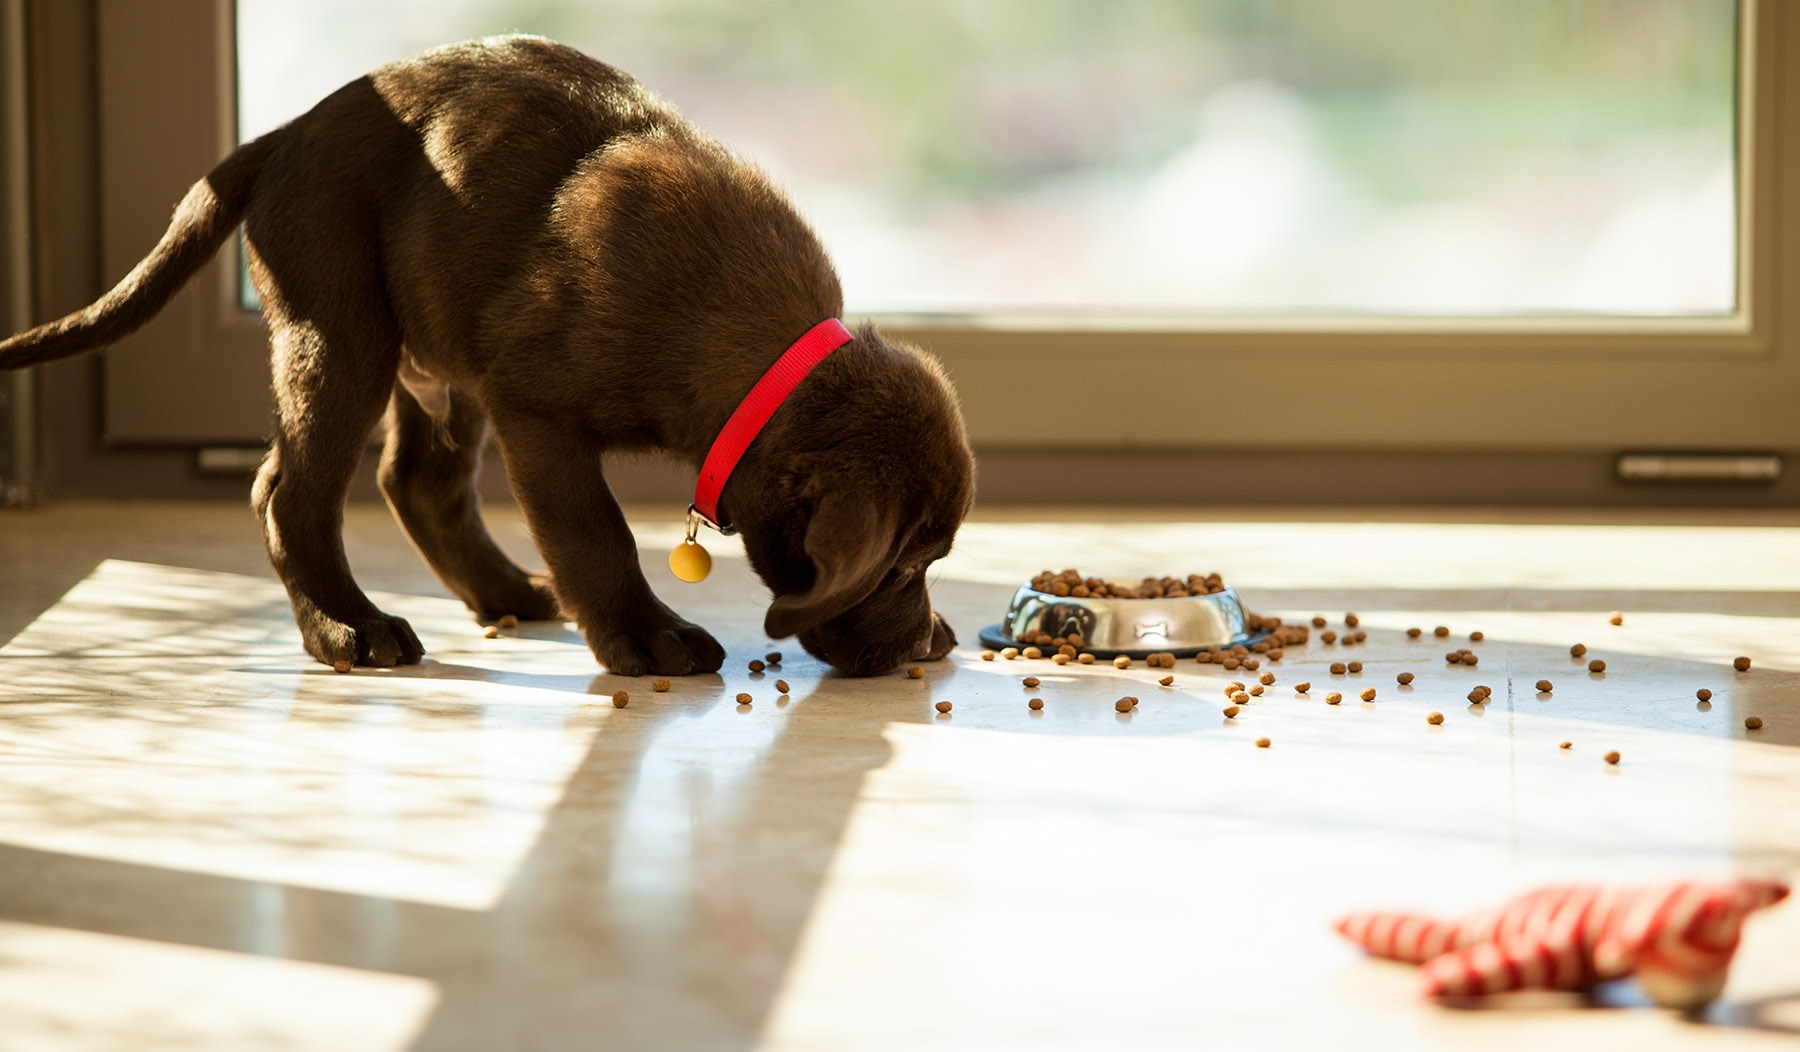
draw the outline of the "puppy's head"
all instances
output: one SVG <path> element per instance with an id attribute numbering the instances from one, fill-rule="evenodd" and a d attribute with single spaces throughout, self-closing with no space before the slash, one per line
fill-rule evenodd
<path id="1" fill-rule="evenodd" d="M 766 499 L 757 500 L 757 527 L 743 529 L 750 561 L 775 594 L 764 624 L 770 638 L 797 636 L 805 649 L 843 674 L 862 676 L 884 673 L 907 661 L 940 659 L 957 642 L 951 629 L 932 609 L 926 590 L 927 569 L 947 552 L 974 499 L 974 464 L 953 393 L 936 363 L 913 349 L 890 345 L 865 326 L 853 343 L 835 354 L 803 385 L 790 418 L 771 444 L 773 475 L 764 481 Z"/>

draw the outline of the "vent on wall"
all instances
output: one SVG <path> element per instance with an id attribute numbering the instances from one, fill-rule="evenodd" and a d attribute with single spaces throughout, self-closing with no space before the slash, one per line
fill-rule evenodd
<path id="1" fill-rule="evenodd" d="M 1620 454 L 1615 463 L 1616 476 L 1625 483 L 1701 483 L 1755 485 L 1772 484 L 1780 478 L 1783 466 L 1782 457 L 1772 453 L 1714 453 L 1641 452 Z"/>

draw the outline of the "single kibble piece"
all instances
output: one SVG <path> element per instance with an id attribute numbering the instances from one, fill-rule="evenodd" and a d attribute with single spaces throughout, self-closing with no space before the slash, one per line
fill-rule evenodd
<path id="1" fill-rule="evenodd" d="M 1223 711 L 1223 715 L 1228 719 L 1237 717 L 1241 710 L 1239 706 L 1235 705 L 1229 705 Z"/>
<path id="2" fill-rule="evenodd" d="M 353 667 L 353 663 L 348 660 L 337 660 L 333 665 L 334 672 L 341 674 L 349 673 Z"/>
<path id="3" fill-rule="evenodd" d="M 1610 765 L 1617 765 L 1620 761 L 1620 752 L 1616 751 L 1608 751 L 1603 758 L 1606 763 Z"/>
<path id="4" fill-rule="evenodd" d="M 1059 653 L 1054 655 L 1051 659 L 1054 665 L 1062 666 L 1068 664 L 1072 658 L 1067 654 Z"/>
<path id="5" fill-rule="evenodd" d="M 1615 626 L 1619 626 L 1623 624 L 1624 617 L 1622 612 L 1614 611 L 1609 614 L 1608 619 L 1609 624 Z"/>
<path id="6" fill-rule="evenodd" d="M 1703 702 L 1710 701 L 1713 696 L 1713 692 L 1705 688 L 1701 688 L 1695 693 L 1698 700 Z"/>
<path id="7" fill-rule="evenodd" d="M 1359 695 L 1362 701 L 1366 702 L 1370 702 L 1374 701 L 1377 695 L 1376 688 L 1365 688 Z"/>
<path id="8" fill-rule="evenodd" d="M 1427 715 L 1427 722 L 1432 725 L 1441 725 L 1444 721 L 1444 715 L 1440 712 L 1433 711 Z"/>
<path id="9" fill-rule="evenodd" d="M 1435 637 L 1442 638 L 1447 638 L 1450 634 L 1450 629 L 1446 626 L 1441 625 L 1434 628 L 1433 632 Z"/>
<path id="10" fill-rule="evenodd" d="M 1173 685 L 1174 677 L 1171 675 L 1161 677 L 1158 681 L 1160 685 L 1165 687 Z"/>
<path id="11" fill-rule="evenodd" d="M 1492 693 L 1492 689 L 1484 685 L 1478 685 L 1473 688 L 1474 692 L 1479 694 L 1484 698 L 1490 697 Z"/>
<path id="12" fill-rule="evenodd" d="M 1354 674 L 1363 672 L 1363 663 L 1359 661 L 1350 661 L 1347 666 L 1349 672 Z"/>
<path id="13" fill-rule="evenodd" d="M 1446 662 L 1452 664 L 1460 664 L 1463 656 L 1461 651 L 1451 652 L 1446 653 L 1445 658 Z"/>
<path id="14" fill-rule="evenodd" d="M 1271 745 L 1271 740 L 1267 737 L 1260 737 L 1255 740 L 1255 745 L 1259 748 L 1269 748 Z"/>
<path id="15" fill-rule="evenodd" d="M 1734 669 L 1741 672 L 1749 670 L 1752 664 L 1751 659 L 1746 656 L 1739 656 L 1734 659 L 1733 664 Z"/>
<path id="16" fill-rule="evenodd" d="M 1358 626 L 1360 622 L 1358 615 L 1353 612 L 1345 613 L 1344 620 L 1344 624 L 1349 627 L 1354 628 Z"/>
<path id="17" fill-rule="evenodd" d="M 1228 657 L 1222 663 L 1222 667 L 1228 671 L 1233 671 L 1240 667 L 1241 661 L 1235 657 Z"/>
<path id="18" fill-rule="evenodd" d="M 1408 685 L 1412 683 L 1415 677 L 1413 673 L 1409 672 L 1402 672 L 1397 675 L 1397 683 L 1401 685 Z"/>
<path id="19" fill-rule="evenodd" d="M 951 702 L 946 700 L 937 702 L 935 706 L 936 711 L 940 713 L 948 713 L 952 710 L 953 706 Z"/>
<path id="20" fill-rule="evenodd" d="M 1346 664 L 1339 662 L 1335 662 L 1330 665 L 1330 672 L 1335 675 L 1342 675 L 1347 672 L 1347 668 Z"/>
<path id="21" fill-rule="evenodd" d="M 1113 659 L 1113 665 L 1119 669 L 1129 668 L 1132 662 L 1128 656 L 1120 655 Z"/>
<path id="22" fill-rule="evenodd" d="M 1482 631 L 1477 630 L 1470 633 L 1469 636 L 1470 641 L 1478 642 L 1483 641 L 1485 637 Z"/>
<path id="23" fill-rule="evenodd" d="M 1082 653 L 1077 658 L 1078 664 L 1090 665 L 1095 662 L 1095 656 L 1090 653 Z"/>
<path id="24" fill-rule="evenodd" d="M 1745 719 L 1744 724 L 1747 729 L 1756 730 L 1763 728 L 1763 722 L 1761 718 L 1756 716 L 1750 716 Z"/>
<path id="25" fill-rule="evenodd" d="M 1247 693 L 1252 696 L 1261 696 L 1265 691 L 1265 686 L 1259 683 L 1249 686 Z"/>
<path id="26" fill-rule="evenodd" d="M 1012 660 L 1019 656 L 1019 652 L 1018 648 L 1012 647 L 1002 648 L 1000 655 L 1003 659 Z"/>
<path id="27" fill-rule="evenodd" d="M 1254 671 L 1260 668 L 1260 660 L 1255 658 L 1242 659 L 1242 667 Z"/>
<path id="28" fill-rule="evenodd" d="M 1304 694 L 1310 692 L 1310 681 L 1303 681 L 1294 685 L 1294 689 L 1296 693 Z"/>
<path id="29" fill-rule="evenodd" d="M 1559 749 L 1568 750 L 1572 749 L 1572 742 L 1565 740 L 1559 743 Z"/>
<path id="30" fill-rule="evenodd" d="M 1276 676 L 1271 672 L 1265 672 L 1259 676 L 1259 682 L 1264 685 L 1273 685 L 1276 681 Z"/>
<path id="31" fill-rule="evenodd" d="M 1324 628 L 1328 622 L 1326 618 L 1322 616 L 1314 616 L 1311 620 L 1312 626 L 1316 628 Z"/>
<path id="32" fill-rule="evenodd" d="M 614 692 L 611 698 L 612 703 L 615 708 L 623 708 L 627 706 L 629 702 L 629 693 L 623 690 L 619 690 Z"/>
<path id="33" fill-rule="evenodd" d="M 670 679 L 658 679 L 653 681 L 652 686 L 653 691 L 658 692 L 669 692 L 671 685 Z"/>
<path id="34" fill-rule="evenodd" d="M 737 693 L 736 700 L 739 705 L 749 705 L 753 703 L 753 698 L 751 694 L 747 693 Z"/>
<path id="35" fill-rule="evenodd" d="M 1606 663 L 1602 660 L 1596 659 L 1589 662 L 1588 668 L 1591 673 L 1604 673 L 1606 669 Z"/>
<path id="36" fill-rule="evenodd" d="M 1471 652 L 1465 651 L 1461 655 L 1461 664 L 1472 667 L 1478 665 L 1479 661 L 1479 656 Z"/>
<path id="37" fill-rule="evenodd" d="M 1024 687 L 1031 688 L 1035 688 L 1039 686 L 1041 682 L 1038 677 L 1028 676 L 1021 681 Z"/>
<path id="38" fill-rule="evenodd" d="M 765 670 L 766 666 L 764 662 L 760 660 L 754 659 L 747 663 L 748 672 L 759 673 Z"/>
<path id="39" fill-rule="evenodd" d="M 515 628 L 519 625 L 519 620 L 517 616 L 512 614 L 501 615 L 497 622 L 499 628 L 510 629 Z"/>
<path id="40" fill-rule="evenodd" d="M 1125 697 L 1118 699 L 1115 704 L 1115 709 L 1120 713 L 1128 712 L 1135 706 L 1135 699 Z"/>
<path id="41" fill-rule="evenodd" d="M 1406 634 L 1409 638 L 1416 639 L 1422 635 L 1422 629 L 1417 627 L 1413 627 L 1406 630 Z"/>
<path id="42" fill-rule="evenodd" d="M 788 682 L 779 678 L 775 683 L 777 690 L 784 694 L 791 692 Z"/>
<path id="43" fill-rule="evenodd" d="M 1479 690 L 1472 690 L 1467 696 L 1467 700 L 1474 704 L 1485 704 L 1490 697 Z"/>
<path id="44" fill-rule="evenodd" d="M 1233 693 L 1230 697 L 1231 701 L 1236 704 L 1242 705 L 1249 704 L 1250 696 L 1246 691 L 1239 691 Z"/>
<path id="45" fill-rule="evenodd" d="M 493 639 L 499 638 L 500 634 L 500 629 L 496 626 L 488 626 L 484 633 L 484 638 Z"/>
<path id="46" fill-rule="evenodd" d="M 1541 679 L 1535 683 L 1537 692 L 1544 693 L 1548 693 L 1553 690 L 1553 686 L 1552 682 L 1546 679 Z"/>
<path id="47" fill-rule="evenodd" d="M 1281 648 L 1272 648 L 1266 653 L 1269 660 L 1273 662 L 1278 662 L 1282 660 L 1284 656 L 1284 650 Z"/>
<path id="48" fill-rule="evenodd" d="M 1331 644 L 1336 642 L 1338 638 L 1337 633 L 1330 631 L 1326 631 L 1321 634 L 1320 638 L 1323 643 L 1327 644 Z"/>
<path id="49" fill-rule="evenodd" d="M 1238 681 L 1233 681 L 1224 687 L 1224 692 L 1228 697 L 1235 692 L 1242 691 L 1246 685 Z"/>
<path id="50" fill-rule="evenodd" d="M 1037 659 L 1042 657 L 1042 650 L 1038 647 L 1034 646 L 1030 646 L 1023 649 L 1021 653 L 1024 658 L 1029 659 Z"/>
<path id="51" fill-rule="evenodd" d="M 1342 700 L 1342 693 L 1333 691 L 1327 693 L 1325 697 L 1326 703 L 1330 705 L 1338 705 Z"/>
<path id="52" fill-rule="evenodd" d="M 1569 652 L 1572 657 L 1578 658 L 1586 654 L 1587 649 L 1584 644 L 1578 643 L 1572 645 Z"/>
<path id="53" fill-rule="evenodd" d="M 985 661 L 995 661 L 996 653 L 990 650 L 984 650 L 981 655 L 981 659 Z"/>
<path id="54" fill-rule="evenodd" d="M 768 665 L 779 665 L 782 660 L 782 656 L 781 652 L 775 651 L 771 651 L 766 654 L 764 658 Z"/>
<path id="55" fill-rule="evenodd" d="M 1028 702 L 1028 707 L 1033 710 L 1041 710 L 1045 704 L 1041 698 L 1033 697 Z"/>
<path id="56" fill-rule="evenodd" d="M 907 677 L 915 680 L 924 678 L 925 670 L 920 666 L 911 666 L 906 671 Z"/>

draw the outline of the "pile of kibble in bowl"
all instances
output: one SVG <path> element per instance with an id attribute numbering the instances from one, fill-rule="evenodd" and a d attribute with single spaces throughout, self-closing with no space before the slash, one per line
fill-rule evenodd
<path id="1" fill-rule="evenodd" d="M 1175 598 L 1213 594 L 1223 591 L 1225 586 L 1219 574 L 1189 574 L 1184 580 L 1166 576 L 1159 578 L 1145 577 L 1138 585 L 1130 586 L 1093 577 L 1084 577 L 1075 569 L 1066 569 L 1059 573 L 1046 570 L 1033 577 L 1030 582 L 1032 590 L 1061 597 L 1123 599 L 1146 599 Z"/>

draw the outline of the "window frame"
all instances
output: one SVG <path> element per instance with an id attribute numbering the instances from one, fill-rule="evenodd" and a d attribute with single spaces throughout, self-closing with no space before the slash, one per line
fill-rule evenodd
<path id="1" fill-rule="evenodd" d="M 1635 449 L 1800 451 L 1800 325 L 1800 78 L 1778 56 L 1800 54 L 1800 12 L 1772 0 L 1740 0 L 1739 300 L 1737 313 L 1721 318 L 1364 318 L 1098 319 L 877 317 L 887 333 L 919 344 L 939 357 L 959 389 L 969 433 L 979 451 L 1130 450 L 1595 453 Z M 172 201 L 234 145 L 232 0 L 170 0 L 157 5 L 101 2 L 98 9 L 103 255 L 106 274 L 122 274 L 160 233 Z M 113 444 L 220 441 L 267 433 L 268 407 L 245 408 L 223 430 L 147 416 L 170 397 L 168 360 L 203 369 L 262 369 L 260 320 L 237 306 L 236 253 L 224 252 L 190 293 L 107 362 L 106 434 Z"/>

